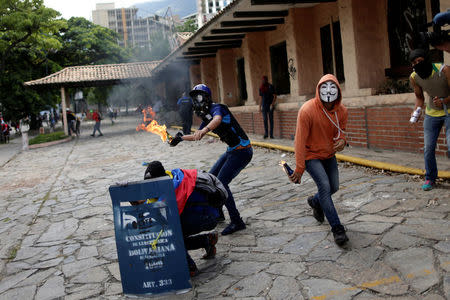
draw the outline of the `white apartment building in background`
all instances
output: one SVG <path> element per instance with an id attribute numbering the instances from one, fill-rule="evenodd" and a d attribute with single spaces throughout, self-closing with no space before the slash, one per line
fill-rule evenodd
<path id="1" fill-rule="evenodd" d="M 157 32 L 162 32 L 164 36 L 167 36 L 172 50 L 178 46 L 173 35 L 174 26 L 173 22 L 173 18 L 164 18 L 156 15 L 151 17 L 143 18 L 138 18 L 137 13 L 138 9 L 134 7 L 126 8 L 115 8 L 115 3 L 96 3 L 96 10 L 92 11 L 92 15 L 93 23 L 110 29 L 118 33 L 121 38 L 118 40 L 118 44 L 125 47 L 130 46 L 147 47 L 151 47 L 151 37 Z"/>
<path id="2" fill-rule="evenodd" d="M 197 3 L 198 18 L 197 20 L 199 29 L 201 27 L 211 19 L 219 12 L 225 7 L 233 1 L 231 0 L 198 0 Z"/>

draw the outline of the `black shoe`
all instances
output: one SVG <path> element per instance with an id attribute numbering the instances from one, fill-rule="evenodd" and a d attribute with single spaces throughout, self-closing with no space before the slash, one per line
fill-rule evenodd
<path id="1" fill-rule="evenodd" d="M 347 242 L 349 240 L 345 232 L 345 230 L 343 226 L 341 225 L 337 225 L 332 228 L 332 230 L 335 242 L 337 245 L 341 246 Z"/>
<path id="2" fill-rule="evenodd" d="M 92 134 L 89 136 L 96 137 L 94 136 L 96 135 Z"/>
<path id="3" fill-rule="evenodd" d="M 274 136 L 272 135 L 271 134 L 270 139 L 274 139 Z"/>
<path id="4" fill-rule="evenodd" d="M 223 230 L 221 234 L 224 235 L 228 235 L 233 233 L 237 231 L 245 229 L 246 227 L 245 223 L 241 220 L 238 223 L 232 222 Z"/>
<path id="5" fill-rule="evenodd" d="M 321 207 L 316 207 L 312 202 L 314 197 L 313 196 L 309 196 L 311 197 L 308 197 L 307 201 L 309 205 L 313 210 L 313 215 L 316 220 L 321 223 L 325 222 L 324 221 L 324 213 Z"/>
<path id="6" fill-rule="evenodd" d="M 191 264 L 188 264 L 189 271 L 190 273 L 190 277 L 196 277 L 194 276 L 198 275 L 199 271 L 195 263 Z"/>
<path id="7" fill-rule="evenodd" d="M 99 136 L 103 136 L 103 134 L 99 134 Z"/>
<path id="8" fill-rule="evenodd" d="M 264 135 L 263 138 L 266 139 L 268 138 L 268 135 Z"/>
<path id="9" fill-rule="evenodd" d="M 208 244 L 206 248 L 205 247 L 206 254 L 201 258 L 204 259 L 211 259 L 215 257 L 216 253 L 216 249 L 215 245 L 217 244 L 218 240 L 218 232 L 216 231 L 213 232 L 208 234 L 207 236 Z"/>

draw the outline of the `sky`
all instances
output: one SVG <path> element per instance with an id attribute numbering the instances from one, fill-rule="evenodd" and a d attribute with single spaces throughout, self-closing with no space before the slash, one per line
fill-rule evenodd
<path id="1" fill-rule="evenodd" d="M 68 19 L 74 16 L 79 17 L 83 17 L 87 19 L 92 21 L 92 10 L 95 10 L 96 6 L 96 3 L 110 3 L 114 2 L 116 8 L 129 7 L 133 5 L 138 3 L 156 1 L 154 0 L 92 0 L 44 0 L 44 5 L 47 7 L 53 8 L 61 13 L 63 18 Z"/>

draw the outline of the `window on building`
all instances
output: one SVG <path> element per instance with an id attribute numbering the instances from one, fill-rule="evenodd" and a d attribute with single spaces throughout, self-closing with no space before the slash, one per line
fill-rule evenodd
<path id="1" fill-rule="evenodd" d="M 213 12 L 211 6 L 209 9 L 209 13 L 212 13 Z"/>
<path id="2" fill-rule="evenodd" d="M 227 1 L 223 1 L 223 5 L 224 7 L 227 6 Z"/>
<path id="3" fill-rule="evenodd" d="M 344 71 L 342 51 L 342 43 L 340 31 L 340 23 L 341 22 L 337 21 L 320 28 L 320 35 L 322 52 L 323 74 L 334 74 L 339 81 L 339 82 L 343 82 L 345 79 L 344 75 Z"/>
<path id="4" fill-rule="evenodd" d="M 288 64 L 286 46 L 286 41 L 281 43 L 270 47 L 270 55 L 272 78 L 272 83 L 278 95 L 285 94 L 290 94 L 290 83 L 288 69 Z"/>
<path id="5" fill-rule="evenodd" d="M 245 101 L 248 97 L 247 92 L 246 80 L 245 75 L 245 69 L 244 58 L 239 58 L 237 61 L 237 71 L 238 85 L 240 101 L 240 104 L 243 105 Z"/>
<path id="6" fill-rule="evenodd" d="M 429 31 L 433 28 L 426 28 L 427 17 L 426 14 L 426 3 L 430 3 L 433 17 L 439 10 L 439 0 L 430 0 L 429 2 L 424 0 L 388 0 L 388 31 L 390 50 L 390 57 L 392 76 L 408 76 L 410 72 L 410 64 L 408 58 L 409 52 L 417 46 L 419 46 L 414 44 L 414 32 Z M 439 59 L 442 54 L 440 51 L 432 50 L 432 57 Z"/>

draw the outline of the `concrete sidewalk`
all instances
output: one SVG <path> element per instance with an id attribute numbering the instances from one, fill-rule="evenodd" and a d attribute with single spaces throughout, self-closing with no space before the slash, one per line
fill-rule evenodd
<path id="1" fill-rule="evenodd" d="M 423 153 L 414 153 L 398 151 L 375 149 L 371 149 L 348 146 L 341 152 L 339 154 L 372 161 L 375 162 L 380 162 L 388 164 L 403 166 L 405 168 L 413 168 L 425 170 Z M 248 135 L 252 142 L 261 142 L 284 146 L 294 147 L 294 141 L 285 139 L 264 139 L 261 135 Z M 439 171 L 450 172 L 450 159 L 443 156 L 436 156 Z"/>
<path id="2" fill-rule="evenodd" d="M 7 144 L 0 144 L 0 167 L 2 167 L 12 159 L 21 151 L 22 145 L 22 141 L 21 136 L 12 136 L 9 143 Z"/>

